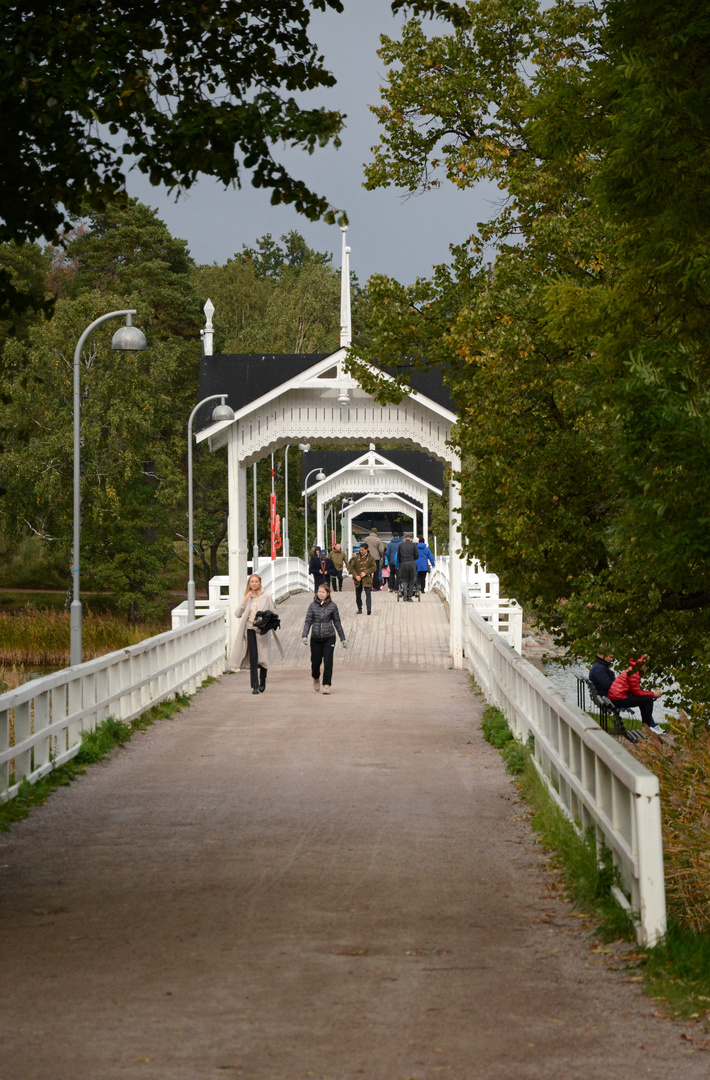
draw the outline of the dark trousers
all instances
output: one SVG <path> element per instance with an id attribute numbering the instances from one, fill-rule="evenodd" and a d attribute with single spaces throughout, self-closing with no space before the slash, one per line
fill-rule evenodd
<path id="1" fill-rule="evenodd" d="M 371 609 L 371 594 L 372 590 L 371 587 L 366 587 L 358 583 L 355 588 L 356 602 L 358 611 L 362 611 L 362 593 L 363 587 L 366 595 L 366 608 L 369 612 Z"/>
<path id="2" fill-rule="evenodd" d="M 319 572 L 313 573 L 314 583 L 314 594 L 317 594 L 318 589 L 323 583 L 328 584 L 328 580 L 325 574 Z"/>
<path id="3" fill-rule="evenodd" d="M 336 571 L 335 575 L 331 575 L 332 591 L 342 591 L 343 570 L 339 570 L 341 571 Z"/>
<path id="4" fill-rule="evenodd" d="M 623 699 L 611 699 L 614 705 L 621 708 L 634 707 L 638 707 L 640 711 L 642 722 L 647 725 L 653 725 L 653 706 L 655 698 L 647 696 L 631 695 Z"/>
<path id="5" fill-rule="evenodd" d="M 417 572 L 420 590 L 422 594 L 425 592 L 426 580 L 428 571 L 424 570 L 425 571 L 418 570 Z"/>
<path id="6" fill-rule="evenodd" d="M 379 591 L 381 587 L 380 568 L 380 560 L 376 560 L 376 568 L 373 574 L 373 582 L 372 586 L 375 591 Z"/>
<path id="7" fill-rule="evenodd" d="M 402 563 L 399 568 L 399 574 L 400 582 L 405 586 L 406 596 L 410 600 L 414 590 L 417 572 L 415 560 L 410 560 Z"/>
<path id="8" fill-rule="evenodd" d="M 258 656 L 257 633 L 254 629 L 247 629 L 247 638 L 250 667 L 250 676 L 252 689 L 258 689 L 259 685 L 259 677 Z"/>
<path id="9" fill-rule="evenodd" d="M 396 566 L 392 563 L 389 565 L 390 573 L 388 581 L 390 591 L 396 591 L 398 582 L 398 570 Z"/>
<path id="10" fill-rule="evenodd" d="M 318 639 L 311 636 L 310 644 L 311 654 L 311 672 L 314 680 L 320 678 L 321 663 L 323 666 L 323 686 L 331 686 L 334 652 L 336 639 L 334 635 L 325 639 Z"/>

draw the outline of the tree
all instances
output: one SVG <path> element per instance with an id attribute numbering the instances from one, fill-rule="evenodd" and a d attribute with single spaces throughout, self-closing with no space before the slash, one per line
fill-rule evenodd
<path id="1" fill-rule="evenodd" d="M 508 587 L 578 652 L 650 650 L 657 672 L 680 681 L 685 701 L 709 701 L 710 561 L 707 523 L 710 492 L 706 466 L 710 410 L 707 334 L 707 203 L 710 32 L 705 15 L 691 4 L 610 0 L 600 6 L 557 2 L 543 10 L 536 2 L 422 3 L 403 5 L 450 19 L 448 32 L 430 36 L 415 18 L 405 25 L 400 41 L 384 40 L 381 54 L 392 70 L 378 114 L 384 133 L 366 174 L 369 187 L 394 184 L 411 192 L 441 182 L 442 174 L 462 188 L 487 177 L 506 193 L 495 217 L 453 251 L 452 263 L 409 289 L 382 278 L 370 283 L 375 313 L 369 349 L 359 354 L 386 364 L 444 363 L 462 415 L 455 437 L 463 457 L 463 529 L 468 551 L 486 560 Z M 485 243 L 497 247 L 493 267 L 484 262 Z"/>
<path id="2" fill-rule="evenodd" d="M 253 185 L 272 189 L 272 203 L 289 202 L 311 219 L 335 217 L 325 198 L 316 194 L 273 159 L 271 146 L 280 141 L 312 151 L 332 140 L 337 144 L 343 118 L 337 111 L 299 106 L 292 94 L 335 85 L 307 32 L 312 9 L 342 11 L 341 0 L 210 0 L 153 5 L 149 11 L 129 0 L 80 0 L 61 10 L 43 0 L 20 3 L 7 0 L 0 12 L 0 132 L 5 157 L 0 192 L 0 241 L 52 239 L 88 207 L 99 211 L 113 204 L 125 190 L 125 172 L 131 161 L 155 183 L 179 192 L 190 187 L 201 172 L 228 184 L 240 184 L 243 170 L 251 171 Z"/>
<path id="3" fill-rule="evenodd" d="M 6 447 L 2 462 L 2 513 L 5 530 L 18 535 L 26 528 L 66 550 L 68 568 L 72 523 L 72 378 L 74 345 L 85 327 L 98 315 L 113 309 L 137 307 L 136 321 L 146 332 L 150 347 L 142 353 L 113 353 L 109 345 L 114 326 L 101 326 L 85 346 L 82 358 L 82 560 L 87 582 L 111 589 L 133 619 L 160 606 L 160 572 L 172 556 L 175 534 L 182 531 L 178 512 L 184 512 L 185 428 L 196 390 L 199 358 L 196 343 L 200 311 L 191 279 L 193 265 L 183 241 L 174 240 L 152 211 L 132 200 L 127 207 L 99 213 L 67 247 L 69 261 L 51 322 L 37 321 L 23 340 L 15 339 L 5 345 L 7 403 L 0 412 Z"/>

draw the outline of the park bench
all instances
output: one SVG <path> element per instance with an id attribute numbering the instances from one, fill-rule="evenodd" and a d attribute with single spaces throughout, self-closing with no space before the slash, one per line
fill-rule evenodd
<path id="1" fill-rule="evenodd" d="M 588 691 L 592 704 L 598 712 L 598 722 L 605 731 L 610 731 L 610 721 L 613 729 L 610 733 L 634 743 L 638 742 L 645 735 L 639 730 L 628 730 L 621 715 L 622 710 L 607 697 L 599 694 L 591 681 L 585 677 L 577 676 L 577 701 L 580 708 L 586 712 L 586 695 Z"/>

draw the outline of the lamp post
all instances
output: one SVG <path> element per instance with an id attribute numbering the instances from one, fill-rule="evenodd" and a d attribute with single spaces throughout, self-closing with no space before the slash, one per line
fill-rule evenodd
<path id="1" fill-rule="evenodd" d="M 187 591 L 188 613 L 188 623 L 196 619 L 195 610 L 194 551 L 193 518 L 193 466 L 192 443 L 192 427 L 194 418 L 201 407 L 211 400 L 221 398 L 221 404 L 212 411 L 212 423 L 234 420 L 234 411 L 225 402 L 226 394 L 215 394 L 207 397 L 198 403 L 192 411 L 189 418 L 187 431 L 188 453 L 188 515 L 189 577 Z"/>
<path id="2" fill-rule="evenodd" d="M 109 319 L 125 317 L 127 323 L 115 332 L 112 339 L 112 349 L 118 351 L 138 351 L 147 348 L 147 342 L 143 332 L 132 324 L 132 318 L 137 309 L 124 309 L 105 314 L 94 320 L 84 331 L 78 341 L 74 352 L 73 373 L 73 596 L 70 612 L 70 665 L 74 666 L 82 662 L 82 606 L 80 598 L 80 557 L 81 511 L 80 473 L 81 469 L 80 444 L 81 425 L 80 420 L 80 364 L 82 351 L 87 339 L 98 326 Z"/>
<path id="3" fill-rule="evenodd" d="M 309 561 L 308 550 L 308 527 L 307 523 L 308 507 L 308 482 L 310 477 L 313 473 L 317 473 L 316 480 L 319 482 L 326 478 L 326 474 L 319 468 L 314 468 L 308 472 L 304 485 L 305 505 L 305 518 L 304 522 L 305 528 L 305 554 L 304 558 L 307 565 Z"/>

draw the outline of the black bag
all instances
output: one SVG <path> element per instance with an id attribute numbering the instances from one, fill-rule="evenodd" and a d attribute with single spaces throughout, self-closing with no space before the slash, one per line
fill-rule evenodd
<path id="1" fill-rule="evenodd" d="M 280 617 L 274 612 L 269 610 L 257 611 L 254 620 L 253 627 L 259 631 L 262 636 L 270 631 L 280 629 Z"/>

